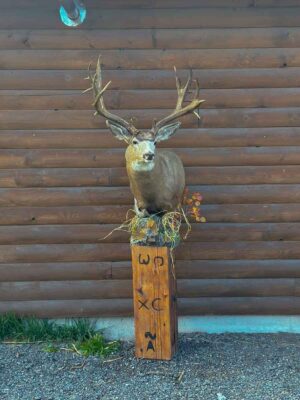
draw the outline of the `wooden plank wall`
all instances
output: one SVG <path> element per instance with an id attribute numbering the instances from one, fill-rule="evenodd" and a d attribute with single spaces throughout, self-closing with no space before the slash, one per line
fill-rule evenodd
<path id="1" fill-rule="evenodd" d="M 127 235 L 117 232 L 104 242 L 100 239 L 122 220 L 132 201 L 124 168 L 124 147 L 106 131 L 103 119 L 93 117 L 90 94 L 80 94 L 88 85 L 85 79 L 88 64 L 102 54 L 106 80 L 112 79 L 112 89 L 107 94 L 107 104 L 122 115 L 138 117 L 139 127 L 149 127 L 153 119 L 168 112 L 175 100 L 173 65 L 177 66 L 181 77 L 185 77 L 191 68 L 199 79 L 205 104 L 201 112 L 202 120 L 198 123 L 195 118 L 186 118 L 181 133 L 162 146 L 174 148 L 185 162 L 188 184 L 204 196 L 203 212 L 209 223 L 193 226 L 193 235 L 176 253 L 180 314 L 299 314 L 300 308 L 300 16 L 300 0 L 115 0 L 86 0 L 89 18 L 79 29 L 66 28 L 60 23 L 55 2 L 46 0 L 0 0 L 1 11 L 0 44 L 0 312 L 11 311 L 48 317 L 132 315 L 130 252 Z"/>

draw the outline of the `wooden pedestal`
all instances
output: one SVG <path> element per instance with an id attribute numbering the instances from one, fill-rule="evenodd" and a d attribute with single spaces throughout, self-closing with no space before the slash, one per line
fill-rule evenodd
<path id="1" fill-rule="evenodd" d="M 135 341 L 135 351 L 136 357 L 141 358 L 164 360 L 170 360 L 175 352 L 177 340 L 177 332 L 176 291 L 176 282 L 168 247 L 132 246 L 133 287 L 134 299 Z"/>

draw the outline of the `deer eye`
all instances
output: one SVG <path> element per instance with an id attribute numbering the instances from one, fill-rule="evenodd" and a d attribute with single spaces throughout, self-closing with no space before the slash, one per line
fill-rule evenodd
<path id="1" fill-rule="evenodd" d="M 138 142 L 135 138 L 132 142 L 134 145 L 137 144 L 138 144 Z"/>

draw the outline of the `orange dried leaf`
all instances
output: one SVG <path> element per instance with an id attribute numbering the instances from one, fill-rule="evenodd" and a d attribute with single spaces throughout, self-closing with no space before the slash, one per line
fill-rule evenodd
<path id="1" fill-rule="evenodd" d="M 153 219 L 149 219 L 147 222 L 147 227 L 150 229 L 154 228 L 156 225 L 155 221 Z"/>
<path id="2" fill-rule="evenodd" d="M 200 193 L 198 192 L 194 192 L 192 195 L 192 197 L 193 199 L 201 201 L 202 199 L 202 197 Z"/>

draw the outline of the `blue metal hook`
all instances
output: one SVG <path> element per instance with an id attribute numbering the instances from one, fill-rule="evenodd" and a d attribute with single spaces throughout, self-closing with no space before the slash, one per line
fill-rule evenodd
<path id="1" fill-rule="evenodd" d="M 87 13 L 85 5 L 81 1 L 77 0 L 73 0 L 74 5 L 77 12 L 77 16 L 75 19 L 70 17 L 70 16 L 67 11 L 63 5 L 60 6 L 60 11 L 59 9 L 61 21 L 66 25 L 71 27 L 75 27 L 83 23 L 86 17 L 86 13 Z"/>

